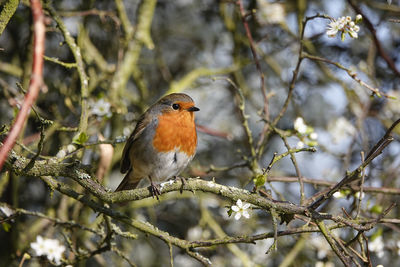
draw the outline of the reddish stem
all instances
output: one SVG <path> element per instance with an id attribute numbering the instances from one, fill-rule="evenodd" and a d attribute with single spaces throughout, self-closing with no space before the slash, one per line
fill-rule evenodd
<path id="1" fill-rule="evenodd" d="M 43 64 L 43 60 L 45 37 L 45 32 L 44 15 L 40 0 L 30 0 L 31 7 L 33 16 L 34 46 L 32 70 L 32 73 L 28 90 L 21 108 L 18 114 L 14 124 L 10 132 L 0 150 L 0 170 L 1 170 L 10 150 L 11 150 L 21 132 L 30 112 L 31 108 L 37 97 L 42 84 Z"/>
<path id="2" fill-rule="evenodd" d="M 228 140 L 232 140 L 233 138 L 232 134 L 221 131 L 216 130 L 202 125 L 197 124 L 196 127 L 199 132 L 202 132 L 209 135 L 223 138 Z"/>

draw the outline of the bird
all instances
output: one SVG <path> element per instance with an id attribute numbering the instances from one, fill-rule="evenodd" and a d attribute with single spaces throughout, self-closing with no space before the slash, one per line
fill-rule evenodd
<path id="1" fill-rule="evenodd" d="M 182 93 L 173 93 L 163 97 L 145 111 L 140 117 L 132 133 L 128 139 L 124 147 L 120 167 L 120 172 L 126 175 L 115 191 L 129 190 L 137 188 L 140 181 L 147 178 L 150 180 L 150 189 L 152 193 L 157 199 L 161 193 L 157 185 L 153 182 L 160 182 L 176 176 L 182 172 L 195 156 L 197 145 L 197 136 L 194 113 L 200 110 L 189 95 Z"/>

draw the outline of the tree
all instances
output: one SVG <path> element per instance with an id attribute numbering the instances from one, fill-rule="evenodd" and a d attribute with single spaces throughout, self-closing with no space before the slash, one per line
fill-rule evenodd
<path id="1" fill-rule="evenodd" d="M 128 1 L 23 1 L 7 0 L 0 14 L 0 71 L 1 97 L 0 165 L 4 164 L 0 182 L 0 219 L 2 227 L 1 261 L 8 265 L 43 263 L 69 265 L 86 264 L 90 266 L 124 264 L 135 266 L 186 266 L 209 265 L 218 266 L 333 265 L 355 266 L 399 263 L 400 246 L 398 230 L 399 162 L 399 65 L 397 54 L 398 15 L 398 6 L 374 1 L 304 1 L 269 2 L 265 0 L 251 1 Z M 160 200 L 155 200 L 147 186 L 130 191 L 112 192 L 123 177 L 118 171 L 124 139 L 132 131 L 139 116 L 149 105 L 165 94 L 183 91 L 192 96 L 200 108 L 197 119 L 199 138 L 197 156 L 185 173 L 186 181 L 174 180 L 162 183 Z M 128 206 L 117 205 L 128 200 Z"/>

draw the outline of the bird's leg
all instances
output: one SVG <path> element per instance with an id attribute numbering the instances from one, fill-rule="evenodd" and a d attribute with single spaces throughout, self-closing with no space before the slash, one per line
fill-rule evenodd
<path id="1" fill-rule="evenodd" d="M 183 177 L 174 176 L 175 181 L 179 179 L 182 183 L 182 185 L 180 189 L 180 193 L 182 194 L 183 193 L 183 189 L 184 185 L 188 184 L 187 183 L 186 179 Z"/>
<path id="2" fill-rule="evenodd" d="M 152 194 L 153 198 L 156 197 L 158 201 L 159 199 L 160 194 L 161 196 L 161 192 L 158 185 L 154 183 L 153 182 L 151 178 L 152 177 L 149 177 L 150 181 L 150 190 Z"/>

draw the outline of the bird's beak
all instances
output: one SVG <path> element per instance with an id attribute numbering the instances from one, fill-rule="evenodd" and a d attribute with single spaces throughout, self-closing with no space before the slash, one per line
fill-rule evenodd
<path id="1" fill-rule="evenodd" d="M 194 106 L 187 108 L 187 111 L 191 112 L 195 112 L 200 110 L 200 109 Z"/>

